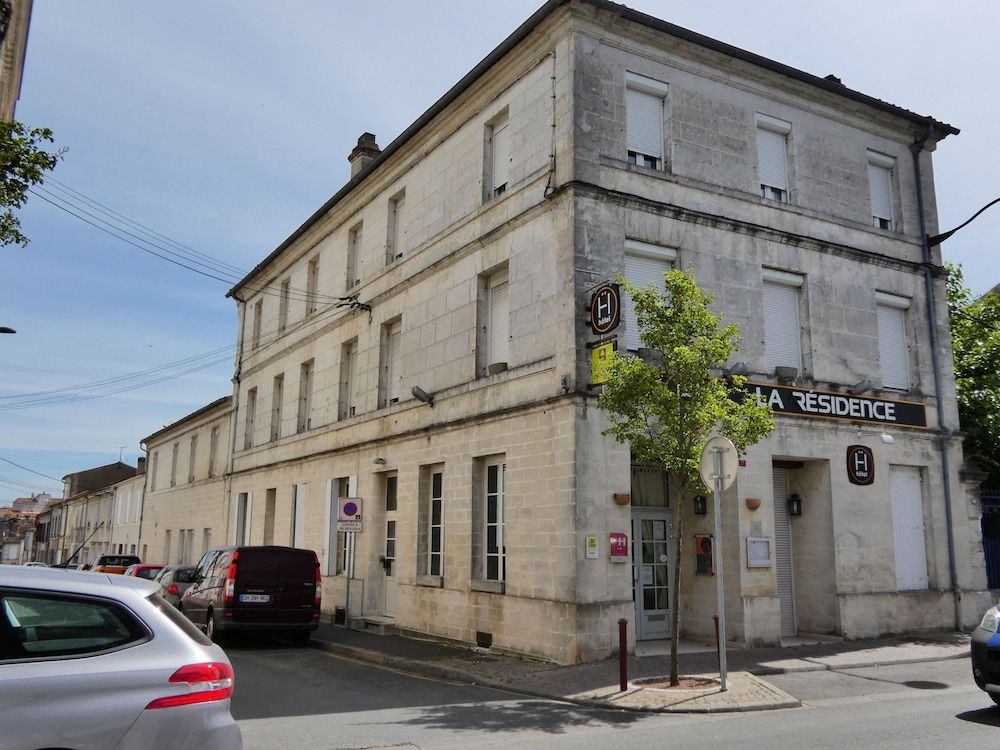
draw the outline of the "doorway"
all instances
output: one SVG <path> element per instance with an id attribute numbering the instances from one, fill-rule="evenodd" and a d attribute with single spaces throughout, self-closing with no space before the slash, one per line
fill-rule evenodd
<path id="1" fill-rule="evenodd" d="M 670 613 L 670 577 L 673 541 L 672 534 L 672 515 L 669 508 L 634 508 L 632 516 L 632 536 L 633 594 L 636 610 L 636 640 L 662 639 L 670 637 L 671 620 Z"/>
<path id="2" fill-rule="evenodd" d="M 379 559 L 382 565 L 382 588 L 383 592 L 382 607 L 382 615 L 386 617 L 394 617 L 396 590 L 396 563 L 397 521 L 396 517 L 397 505 L 397 475 L 385 476 L 384 539 L 383 552 Z"/>
<path id="3" fill-rule="evenodd" d="M 794 637 L 797 633 L 797 621 L 795 607 L 792 537 L 788 506 L 788 468 L 773 466 L 773 498 L 775 543 L 774 558 L 777 591 L 780 614 L 780 637 L 785 638 Z"/>

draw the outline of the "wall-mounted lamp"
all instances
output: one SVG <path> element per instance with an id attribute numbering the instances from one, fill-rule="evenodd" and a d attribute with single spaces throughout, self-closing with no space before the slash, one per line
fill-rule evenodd
<path id="1" fill-rule="evenodd" d="M 427 404 L 433 408 L 433 404 L 434 396 L 426 392 L 418 386 L 413 386 L 411 389 L 411 393 L 417 400 Z"/>
<path id="2" fill-rule="evenodd" d="M 788 499 L 788 512 L 789 516 L 802 516 L 802 502 L 801 497 L 796 493 L 792 493 Z"/>
<path id="3" fill-rule="evenodd" d="M 703 516 L 707 514 L 707 498 L 701 494 L 693 498 L 693 503 L 694 513 L 697 515 Z"/>
<path id="4" fill-rule="evenodd" d="M 377 457 L 373 460 L 373 464 L 380 465 L 386 465 L 387 463 L 386 459 L 385 459 L 381 457 Z"/>
<path id="5" fill-rule="evenodd" d="M 855 395 L 859 395 L 867 392 L 871 390 L 873 386 L 872 380 L 866 378 L 847 388 L 848 393 Z"/>
<path id="6" fill-rule="evenodd" d="M 798 376 L 798 368 L 790 366 L 779 366 L 774 367 L 774 375 L 781 381 L 792 381 Z"/>
<path id="7" fill-rule="evenodd" d="M 726 377 L 737 376 L 743 376 L 749 374 L 749 368 L 745 362 L 738 362 L 733 365 L 725 369 L 724 373 Z"/>
<path id="8" fill-rule="evenodd" d="M 892 435 L 883 432 L 880 436 L 882 443 L 888 445 L 894 445 L 894 439 Z"/>

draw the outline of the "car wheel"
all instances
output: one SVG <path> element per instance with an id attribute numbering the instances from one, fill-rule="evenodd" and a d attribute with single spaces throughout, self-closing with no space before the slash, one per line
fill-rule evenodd
<path id="1" fill-rule="evenodd" d="M 292 635 L 293 646 L 301 648 L 309 645 L 311 633 L 308 631 L 303 631 L 301 632 L 294 632 Z"/>

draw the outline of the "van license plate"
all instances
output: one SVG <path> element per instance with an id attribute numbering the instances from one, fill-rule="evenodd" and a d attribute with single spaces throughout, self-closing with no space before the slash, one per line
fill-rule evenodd
<path id="1" fill-rule="evenodd" d="M 242 594 L 238 597 L 240 602 L 255 603 L 266 603 L 270 601 L 270 595 L 262 594 Z"/>

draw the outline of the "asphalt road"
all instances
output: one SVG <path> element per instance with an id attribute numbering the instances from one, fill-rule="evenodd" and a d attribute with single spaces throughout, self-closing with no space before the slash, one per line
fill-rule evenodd
<path id="1" fill-rule="evenodd" d="M 498 691 L 419 678 L 344 660 L 313 649 L 294 649 L 283 643 L 254 641 L 231 644 L 227 649 L 235 666 L 237 681 L 232 710 L 243 731 L 246 750 L 342 750 L 348 748 L 474 748 L 606 750 L 610 748 L 727 748 L 778 750 L 785 748 L 908 750 L 934 748 L 979 750 L 997 744 L 1000 711 L 972 684 L 967 660 L 830 672 L 817 672 L 767 677 L 769 681 L 804 701 L 803 709 L 710 716 L 668 716 L 594 710 L 548 701 L 524 698 Z"/>

